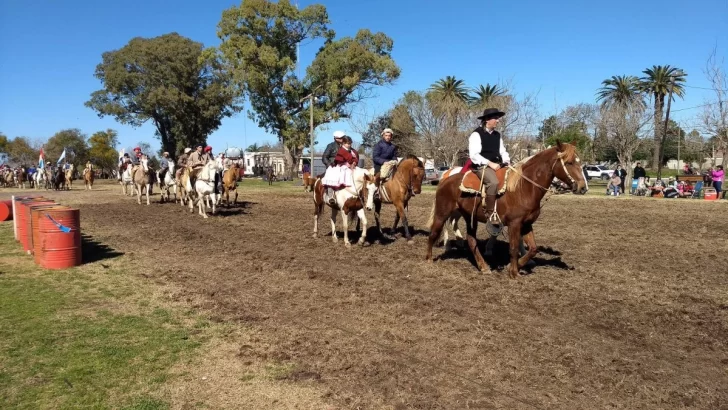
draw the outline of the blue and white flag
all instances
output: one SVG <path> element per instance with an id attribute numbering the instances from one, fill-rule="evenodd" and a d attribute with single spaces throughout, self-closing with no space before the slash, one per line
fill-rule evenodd
<path id="1" fill-rule="evenodd" d="M 58 163 L 59 163 L 63 160 L 65 159 L 66 154 L 66 150 L 65 147 L 57 162 Z"/>

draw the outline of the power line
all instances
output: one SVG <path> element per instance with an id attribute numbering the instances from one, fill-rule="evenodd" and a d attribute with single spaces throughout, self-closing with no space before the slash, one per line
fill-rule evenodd
<path id="1" fill-rule="evenodd" d="M 702 87 L 686 85 L 682 85 L 683 87 L 697 89 L 707 90 L 724 92 L 728 92 L 728 90 L 724 89 L 720 89 L 708 87 Z"/>

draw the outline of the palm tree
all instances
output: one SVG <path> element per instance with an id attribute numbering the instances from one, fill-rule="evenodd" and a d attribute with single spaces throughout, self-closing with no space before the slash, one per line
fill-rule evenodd
<path id="1" fill-rule="evenodd" d="M 458 126 L 458 115 L 461 111 L 461 109 L 465 108 L 470 98 L 468 89 L 463 80 L 459 80 L 452 76 L 448 76 L 439 80 L 430 86 L 428 94 L 435 104 L 435 108 L 445 116 L 448 125 L 452 131 L 456 130 Z"/>
<path id="2" fill-rule="evenodd" d="M 665 138 L 664 126 L 661 126 L 662 122 L 662 114 L 666 96 L 672 91 L 673 96 L 683 97 L 685 90 L 683 86 L 687 74 L 680 69 L 669 65 L 661 66 L 657 65 L 642 71 L 646 75 L 640 78 L 640 87 L 642 91 L 652 96 L 654 100 L 654 149 L 652 166 L 661 168 L 661 148 Z"/>
<path id="3" fill-rule="evenodd" d="M 467 102 L 469 99 L 468 89 L 463 80 L 459 80 L 452 76 L 446 76 L 445 78 L 439 80 L 430 86 L 429 91 L 431 91 L 441 102 L 458 104 Z"/>
<path id="4" fill-rule="evenodd" d="M 501 96 L 505 94 L 506 91 L 502 89 L 497 85 L 490 85 L 488 82 L 485 86 L 481 85 L 474 90 L 474 95 L 470 97 L 470 101 L 473 106 L 479 107 L 483 107 L 487 105 L 493 97 Z"/>
<path id="5" fill-rule="evenodd" d="M 610 107 L 615 106 L 625 108 L 634 104 L 641 107 L 645 105 L 644 99 L 641 93 L 639 78 L 633 76 L 621 76 L 614 76 L 601 82 L 602 86 L 597 93 L 597 102 L 601 102 L 602 107 Z"/>

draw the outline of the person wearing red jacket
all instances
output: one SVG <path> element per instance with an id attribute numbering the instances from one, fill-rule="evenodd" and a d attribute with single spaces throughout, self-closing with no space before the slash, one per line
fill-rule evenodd
<path id="1" fill-rule="evenodd" d="M 342 145 L 337 152 L 334 161 L 333 166 L 328 168 L 322 182 L 327 189 L 328 202 L 333 205 L 337 202 L 334 196 L 334 191 L 343 188 L 353 186 L 353 174 L 352 170 L 358 165 L 359 159 L 359 153 L 351 147 L 353 140 L 348 136 L 343 136 L 342 141 Z"/>

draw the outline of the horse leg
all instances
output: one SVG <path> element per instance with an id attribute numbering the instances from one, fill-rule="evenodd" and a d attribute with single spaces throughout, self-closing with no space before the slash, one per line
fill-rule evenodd
<path id="1" fill-rule="evenodd" d="M 335 244 L 338 240 L 337 236 L 336 231 L 336 218 L 338 213 L 337 209 L 332 207 L 331 218 L 331 226 L 332 240 Z"/>
<path id="2" fill-rule="evenodd" d="M 234 194 L 234 200 L 233 204 L 236 205 L 237 205 L 237 202 L 238 194 L 236 189 L 234 192 L 235 196 Z"/>
<path id="3" fill-rule="evenodd" d="M 142 195 L 140 187 L 137 187 L 135 183 L 135 189 L 137 190 L 137 194 L 138 204 L 141 204 L 141 195 Z"/>
<path id="4" fill-rule="evenodd" d="M 146 204 L 149 205 L 150 205 L 150 201 L 149 194 L 150 196 L 150 191 L 152 187 L 152 186 L 148 184 L 145 186 L 146 194 Z"/>
<path id="5" fill-rule="evenodd" d="M 520 242 L 519 253 L 524 254 L 518 261 L 518 267 L 521 268 L 525 266 L 530 263 L 533 264 L 532 258 L 536 255 L 537 251 L 534 234 L 532 226 L 529 226 L 526 234 L 525 234 Z M 523 245 L 524 241 L 528 246 L 528 250 L 526 254 L 525 250 Z"/>
<path id="6" fill-rule="evenodd" d="M 506 268 L 508 270 L 509 274 L 512 279 L 519 277 L 519 268 L 518 264 L 521 236 L 521 232 L 522 222 L 519 220 L 515 220 L 510 223 L 508 227 L 509 237 L 509 246 L 510 262 Z"/>
<path id="7" fill-rule="evenodd" d="M 349 241 L 348 234 L 348 230 L 349 214 L 346 214 L 348 213 L 342 211 L 341 214 L 342 214 L 342 218 L 344 237 L 344 244 L 347 248 L 351 248 L 351 244 Z"/>
<path id="8" fill-rule="evenodd" d="M 397 212 L 395 216 L 395 220 L 393 229 L 396 233 L 396 228 L 401 217 L 405 234 L 406 239 L 410 245 L 414 243 L 409 231 L 408 224 L 407 216 L 404 204 L 396 204 Z"/>
<path id="9" fill-rule="evenodd" d="M 366 244 L 367 222 L 367 221 L 364 209 L 363 208 L 357 211 L 358 219 L 360 222 L 361 220 L 362 228 L 362 232 L 360 238 L 358 242 L 359 245 L 364 245 Z M 357 222 L 357 225 L 359 225 L 359 222 Z"/>
<path id="10" fill-rule="evenodd" d="M 314 203 L 314 224 L 313 237 L 316 238 L 318 237 L 318 221 L 321 213 L 323 209 L 323 204 L 320 204 Z"/>
<path id="11" fill-rule="evenodd" d="M 383 238 L 384 234 L 381 227 L 380 220 L 380 213 L 382 205 L 381 201 L 377 201 L 373 204 L 375 205 L 374 212 L 375 220 L 377 228 L 377 230 L 379 233 L 379 239 Z"/>
<path id="12" fill-rule="evenodd" d="M 199 196 L 198 201 L 198 208 L 199 214 L 203 216 L 203 218 L 208 218 L 207 214 L 206 213 L 206 206 L 205 199 L 204 195 L 197 195 Z"/>
<path id="13" fill-rule="evenodd" d="M 431 227 L 431 232 L 428 238 L 427 251 L 425 261 L 432 263 L 432 249 L 435 243 L 439 241 L 446 219 L 436 213 L 435 213 Z"/>
<path id="14" fill-rule="evenodd" d="M 218 198 L 217 194 L 213 193 L 211 194 L 212 198 L 212 215 L 215 215 L 216 211 L 216 203 L 218 199 Z"/>
<path id="15" fill-rule="evenodd" d="M 470 249 L 476 262 L 478 269 L 482 272 L 487 273 L 491 273 L 490 269 L 484 260 L 478 248 L 477 241 L 477 233 L 478 221 L 476 220 L 471 225 L 470 221 L 466 221 L 467 237 L 467 242 Z"/>

